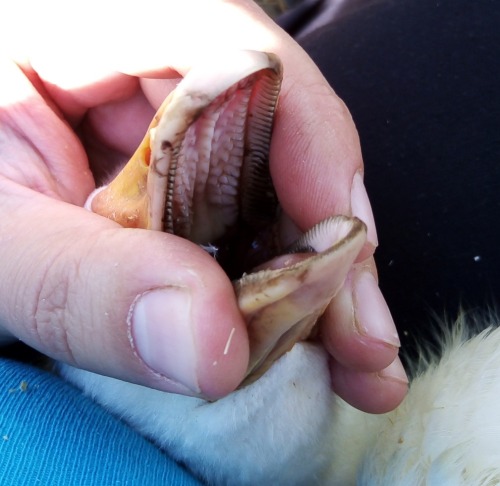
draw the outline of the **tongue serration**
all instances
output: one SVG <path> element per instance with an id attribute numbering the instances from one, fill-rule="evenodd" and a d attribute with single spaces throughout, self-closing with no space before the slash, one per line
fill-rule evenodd
<path id="1" fill-rule="evenodd" d="M 307 339 L 317 321 L 345 281 L 347 274 L 366 241 L 366 226 L 359 219 L 342 216 L 336 216 L 323 221 L 314 227 L 300 239 L 300 245 L 306 244 L 313 248 L 326 248 L 290 266 L 280 269 L 264 270 L 244 276 L 235 283 L 239 307 L 247 323 L 250 342 L 250 360 L 246 378 L 243 384 L 251 383 L 265 372 L 277 358 L 291 349 L 297 341 Z"/>

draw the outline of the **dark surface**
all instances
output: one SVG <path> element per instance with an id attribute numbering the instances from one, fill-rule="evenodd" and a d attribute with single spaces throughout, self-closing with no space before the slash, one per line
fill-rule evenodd
<path id="1" fill-rule="evenodd" d="M 500 4 L 494 0 L 464 1 L 395 0 L 382 2 L 346 16 L 303 39 L 302 44 L 318 64 L 336 91 L 346 102 L 359 130 L 366 169 L 365 182 L 370 195 L 378 227 L 380 246 L 376 253 L 381 285 L 403 338 L 434 326 L 430 314 L 455 317 L 460 307 L 470 309 L 494 304 L 500 289 L 500 254 L 498 247 L 500 236 L 500 98 L 499 89 L 500 63 Z"/>

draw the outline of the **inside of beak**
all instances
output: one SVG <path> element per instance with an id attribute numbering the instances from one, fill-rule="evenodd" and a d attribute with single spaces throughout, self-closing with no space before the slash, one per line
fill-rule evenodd
<path id="1" fill-rule="evenodd" d="M 297 340 L 306 339 L 318 319 L 343 283 L 366 238 L 366 229 L 363 223 L 355 218 L 336 217 L 324 221 L 307 233 L 291 251 L 300 253 L 285 258 L 273 258 L 282 251 L 277 225 L 278 204 L 270 176 L 268 156 L 274 115 L 282 78 L 281 63 L 275 55 L 243 50 L 223 65 L 191 70 L 164 102 L 151 123 L 143 140 L 128 163 L 109 185 L 96 191 L 87 205 L 92 211 L 114 220 L 123 226 L 170 232 L 204 246 L 217 248 L 217 259 L 233 282 L 238 304 L 248 327 L 251 355 L 246 384 L 259 377 L 282 354 L 291 348 Z M 264 269 L 255 269 L 265 261 Z"/>
<path id="2" fill-rule="evenodd" d="M 90 207 L 92 211 L 114 220 L 125 227 L 151 229 L 172 233 L 202 245 L 218 245 L 230 234 L 237 234 L 242 225 L 251 232 L 257 232 L 273 223 L 276 215 L 277 201 L 270 175 L 268 157 L 274 114 L 281 85 L 282 69 L 279 59 L 273 54 L 243 51 L 218 69 L 214 66 L 193 68 L 163 103 L 152 121 L 142 142 L 128 163 L 110 184 L 94 195 Z"/>

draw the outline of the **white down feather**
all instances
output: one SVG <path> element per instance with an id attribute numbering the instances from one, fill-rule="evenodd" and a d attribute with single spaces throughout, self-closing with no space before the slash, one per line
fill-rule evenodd
<path id="1" fill-rule="evenodd" d="M 448 337 L 441 361 L 427 365 L 427 369 L 413 380 L 407 398 L 394 412 L 377 416 L 363 413 L 350 407 L 331 391 L 327 357 L 321 347 L 311 344 L 298 344 L 255 383 L 214 403 L 157 391 L 64 366 L 60 367 L 62 374 L 111 411 L 187 465 L 200 477 L 213 484 L 266 484 L 399 485 L 453 485 L 482 486 L 500 484 L 500 329 L 488 330 L 467 341 L 461 329 Z"/>

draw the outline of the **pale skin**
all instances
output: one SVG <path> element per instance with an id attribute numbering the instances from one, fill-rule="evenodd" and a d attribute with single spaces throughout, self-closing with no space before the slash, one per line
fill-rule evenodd
<path id="1" fill-rule="evenodd" d="M 362 180 L 363 168 L 357 134 L 347 108 L 336 96 L 307 55 L 250 1 L 187 1 L 151 2 L 149 10 L 142 1 L 140 9 L 121 5 L 119 15 L 112 9 L 93 12 L 91 5 L 75 25 L 73 11 L 58 11 L 58 19 L 39 13 L 46 20 L 27 27 L 24 19 L 21 37 L 17 12 L 10 13 L 10 57 L 0 61 L 3 83 L 0 95 L 0 207 L 3 236 L 0 240 L 0 327 L 5 342 L 18 338 L 51 357 L 93 371 L 167 391 L 192 394 L 194 387 L 183 378 L 196 376 L 196 394 L 216 399 L 231 392 L 243 378 L 248 360 L 248 340 L 229 280 L 213 259 L 193 243 L 165 234 L 142 230 L 126 230 L 111 221 L 79 208 L 96 185 L 88 161 L 96 172 L 105 171 L 115 162 L 125 162 L 139 143 L 154 112 L 178 78 L 200 57 L 215 56 L 226 47 L 273 51 L 283 59 L 285 74 L 271 150 L 271 170 L 280 202 L 295 227 L 304 230 L 332 214 L 355 214 L 368 225 L 368 240 L 344 287 L 321 320 L 321 339 L 331 355 L 332 386 L 339 395 L 358 408 L 379 414 L 399 405 L 407 390 L 407 379 L 398 356 L 399 342 L 393 320 L 377 285 L 373 253 L 377 244 L 375 225 Z M 139 356 L 129 341 L 129 314 L 137 298 L 151 289 L 182 288 L 190 298 L 189 328 L 195 351 L 193 356 L 178 347 L 174 351 L 183 355 L 182 368 L 157 374 Z M 158 326 L 177 326 L 174 313 L 167 310 Z M 161 42 L 151 41 L 168 18 L 168 29 L 161 30 Z M 229 350 L 221 360 L 221 350 Z"/>

